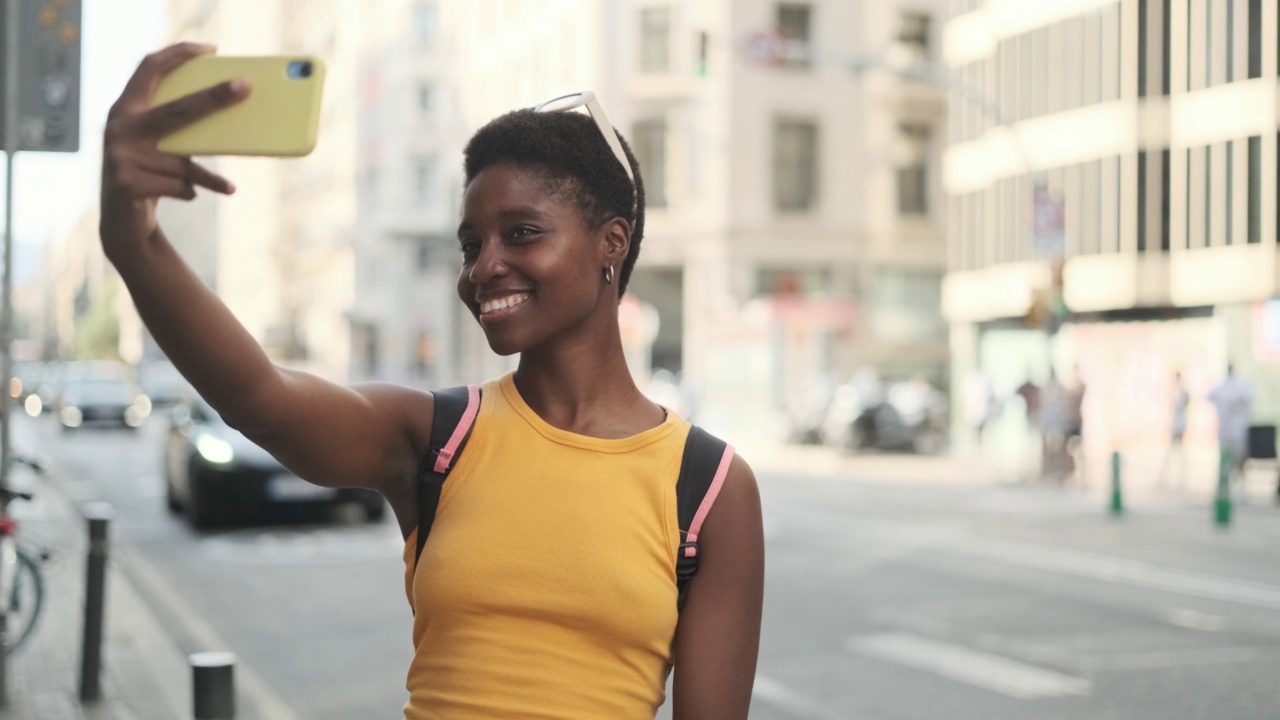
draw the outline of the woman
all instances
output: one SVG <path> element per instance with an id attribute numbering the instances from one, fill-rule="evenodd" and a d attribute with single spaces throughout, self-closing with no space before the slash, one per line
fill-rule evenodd
<path id="1" fill-rule="evenodd" d="M 700 571 L 677 614 L 673 565 L 678 539 L 671 492 L 688 424 L 642 396 L 625 365 L 616 310 L 643 239 L 644 195 L 637 165 L 622 143 L 615 150 L 589 117 L 576 113 L 520 111 L 491 122 L 468 144 L 458 291 L 497 353 L 521 355 L 515 373 L 485 385 L 473 435 L 446 485 L 426 550 L 409 580 L 415 623 L 405 718 L 541 717 L 650 718 L 664 699 L 664 680 L 673 665 L 675 718 L 746 718 L 758 648 L 763 583 L 763 545 L 758 490 L 748 465 L 736 457 L 700 536 Z M 109 115 L 104 142 L 101 236 L 106 255 L 120 272 L 147 327 L 175 365 L 224 419 L 277 457 L 294 473 L 319 485 L 371 487 L 388 498 L 405 536 L 408 563 L 417 521 L 417 482 L 431 433 L 433 395 L 389 384 L 342 386 L 274 365 L 218 298 L 202 284 L 173 249 L 155 220 L 157 198 L 192 199 L 197 187 L 231 195 L 233 184 L 190 160 L 158 152 L 157 138 L 248 95 L 252 88 L 235 80 L 152 109 L 150 100 L 159 77 L 212 47 L 179 43 L 144 59 Z"/>

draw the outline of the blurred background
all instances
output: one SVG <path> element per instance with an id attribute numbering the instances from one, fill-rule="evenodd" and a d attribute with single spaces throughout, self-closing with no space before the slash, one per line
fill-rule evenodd
<path id="1" fill-rule="evenodd" d="M 648 192 L 646 239 L 620 315 L 631 370 L 649 396 L 734 442 L 757 470 L 765 498 L 770 580 L 754 718 L 1280 717 L 1270 679 L 1280 667 L 1280 578 L 1275 425 L 1280 418 L 1280 7 L 1272 0 L 346 0 L 83 0 L 78 153 L 19 153 L 15 179 L 14 442 L 61 467 L 60 494 L 116 504 L 126 574 L 172 650 L 234 649 L 244 662 L 247 718 L 345 718 L 395 714 L 409 654 L 397 532 L 379 499 L 293 484 L 195 399 L 148 335 L 98 244 L 95 198 L 105 111 L 143 55 L 176 39 L 216 42 L 222 54 L 295 53 L 322 56 L 329 68 L 317 151 L 296 161 L 217 157 L 209 163 L 239 186 L 235 197 L 161 204 L 161 222 L 184 257 L 280 363 L 342 382 L 385 380 L 427 389 L 497 377 L 516 361 L 494 356 L 455 293 L 462 145 L 489 118 L 572 91 L 591 88 L 638 156 Z M 201 499 L 204 485 L 234 472 L 246 489 L 235 512 Z M 1249 460 L 1230 488 L 1221 481 L 1221 449 Z M 19 0 L 59 14 L 79 2 Z M 1214 493 L 1237 509 L 1213 522 Z M 114 419 L 133 432 L 87 427 Z M 52 529 L 58 513 L 32 514 Z"/>

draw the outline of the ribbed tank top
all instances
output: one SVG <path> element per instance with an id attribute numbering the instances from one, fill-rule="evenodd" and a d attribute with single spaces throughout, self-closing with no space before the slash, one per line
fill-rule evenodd
<path id="1" fill-rule="evenodd" d="M 670 411 L 661 425 L 624 439 L 598 439 L 560 430 L 543 421 L 522 399 L 510 374 L 486 384 L 472 436 L 445 483 L 431 533 L 415 574 L 416 530 L 405 543 L 406 590 L 415 613 L 412 636 L 415 652 L 407 678 L 406 720 L 489 718 L 652 718 L 663 700 L 678 612 L 674 569 L 679 540 L 675 488 L 689 424 Z"/>

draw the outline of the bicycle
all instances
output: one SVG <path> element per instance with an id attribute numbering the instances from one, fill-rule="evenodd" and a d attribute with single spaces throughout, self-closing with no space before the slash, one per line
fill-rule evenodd
<path id="1" fill-rule="evenodd" d="M 17 541 L 18 521 L 9 514 L 9 504 L 17 500 L 30 501 L 34 497 L 31 493 L 0 487 L 0 641 L 5 656 L 14 655 L 32 635 L 44 604 L 44 581 L 42 566 L 49 556 L 47 551 L 27 547 Z M 38 462 L 14 456 L 13 463 L 27 466 L 42 476 L 45 470 Z"/>

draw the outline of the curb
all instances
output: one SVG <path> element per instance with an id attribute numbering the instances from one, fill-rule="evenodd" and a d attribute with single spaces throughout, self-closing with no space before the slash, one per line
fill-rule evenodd
<path id="1" fill-rule="evenodd" d="M 83 703 L 79 708 L 86 720 L 171 720 L 190 716 L 191 686 L 187 660 L 159 618 L 151 609 L 126 572 L 131 550 L 118 540 L 118 532 L 113 531 L 107 571 L 102 673 L 102 698 L 95 703 Z M 76 550 L 84 551 L 86 533 L 81 509 L 83 502 L 69 492 L 65 474 L 59 465 L 41 453 L 47 472 L 42 485 L 51 502 L 61 506 L 56 513 L 56 524 L 66 532 L 74 533 Z M 84 557 L 78 553 L 63 560 L 77 565 L 79 580 L 70 588 L 50 587 L 48 592 L 75 592 L 75 606 L 83 612 L 83 577 Z M 50 618 L 41 621 L 74 621 L 76 642 L 75 657 L 79 658 L 79 633 L 82 627 L 82 618 Z M 23 445 L 29 448 L 38 445 L 32 437 L 22 437 Z M 77 674 L 78 668 L 67 667 L 68 677 Z"/>

